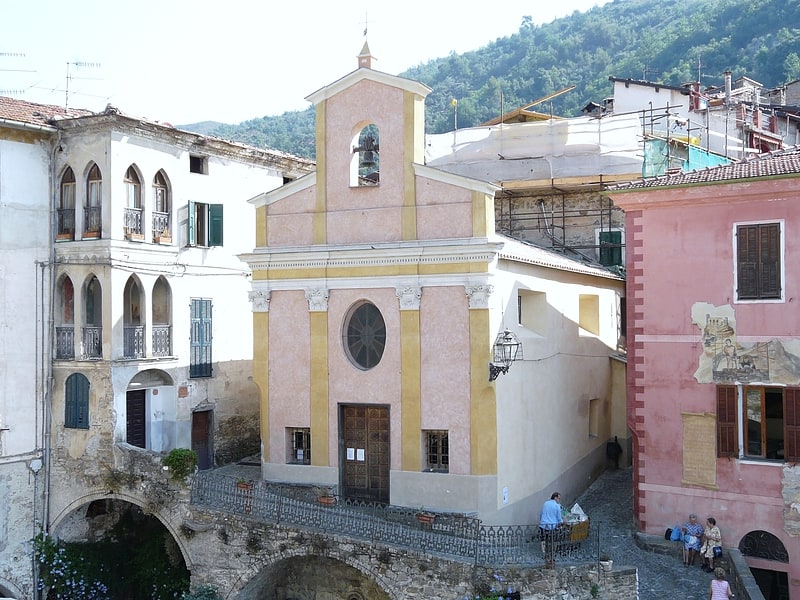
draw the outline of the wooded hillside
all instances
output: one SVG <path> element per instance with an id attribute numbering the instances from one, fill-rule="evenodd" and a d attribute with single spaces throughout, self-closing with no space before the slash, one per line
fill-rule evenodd
<path id="1" fill-rule="evenodd" d="M 800 78 L 800 2 L 783 0 L 618 0 L 614 2 L 541 25 L 534 25 L 528 17 L 524 18 L 519 31 L 471 52 L 433 59 L 397 75 L 422 82 L 434 90 L 426 99 L 426 132 L 440 133 L 454 129 L 453 98 L 458 102 L 458 128 L 473 126 L 572 85 L 575 89 L 535 106 L 534 110 L 566 117 L 581 115 L 581 109 L 592 101 L 599 102 L 613 93 L 609 77 L 641 79 L 673 85 L 700 80 L 702 87 L 723 85 L 723 71 L 731 70 L 734 79 L 746 75 L 770 88 Z M 314 108 L 210 128 L 205 122 L 202 133 L 314 158 Z M 194 130 L 190 124 L 181 128 Z"/>

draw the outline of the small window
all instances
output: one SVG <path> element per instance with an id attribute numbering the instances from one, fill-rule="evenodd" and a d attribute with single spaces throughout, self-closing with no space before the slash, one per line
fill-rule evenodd
<path id="1" fill-rule="evenodd" d="M 423 432 L 426 446 L 426 470 L 433 472 L 449 472 L 449 452 L 448 431 L 442 430 L 432 430 Z"/>
<path id="2" fill-rule="evenodd" d="M 78 373 L 74 373 L 67 378 L 65 388 L 65 428 L 89 429 L 89 380 L 83 375 Z"/>
<path id="3" fill-rule="evenodd" d="M 209 247 L 223 245 L 223 204 L 208 204 L 190 201 L 188 207 L 188 218 L 187 245 Z"/>
<path id="4" fill-rule="evenodd" d="M 585 331 L 595 335 L 600 335 L 600 321 L 599 296 L 591 294 L 580 294 L 579 299 L 579 326 Z"/>
<path id="5" fill-rule="evenodd" d="M 545 336 L 547 332 L 548 312 L 548 307 L 546 293 L 542 292 L 527 290 L 518 290 L 518 321 L 519 325 L 541 336 Z"/>
<path id="6" fill-rule="evenodd" d="M 141 183 L 139 177 L 135 169 L 131 165 L 126 172 L 124 180 L 126 191 L 127 204 L 125 205 L 129 208 L 142 209 Z"/>
<path id="7" fill-rule="evenodd" d="M 736 228 L 736 298 L 741 300 L 782 299 L 782 246 L 781 223 L 739 225 Z"/>
<path id="8" fill-rule="evenodd" d="M 309 428 L 287 428 L 287 437 L 290 443 L 288 462 L 291 464 L 311 465 L 311 437 Z"/>
<path id="9" fill-rule="evenodd" d="M 601 401 L 597 398 L 593 398 L 589 400 L 589 427 L 588 434 L 590 438 L 595 438 L 599 437 L 601 409 Z"/>
<path id="10" fill-rule="evenodd" d="M 203 156 L 195 155 L 190 155 L 189 159 L 190 161 L 190 172 L 200 174 L 208 174 L 208 158 Z"/>
<path id="11" fill-rule="evenodd" d="M 348 356 L 354 365 L 363 370 L 368 370 L 374 367 L 380 362 L 385 348 L 386 338 L 386 330 L 384 320 L 380 312 L 376 306 L 368 302 L 364 302 L 354 308 L 347 318 L 344 327 L 344 345 Z"/>

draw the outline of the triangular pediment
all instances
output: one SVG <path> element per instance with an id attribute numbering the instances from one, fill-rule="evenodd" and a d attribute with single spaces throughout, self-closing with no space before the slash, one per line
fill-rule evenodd
<path id="1" fill-rule="evenodd" d="M 315 105 L 362 81 L 366 80 L 401 89 L 420 96 L 424 98 L 433 90 L 427 86 L 418 82 L 367 68 L 359 68 L 336 81 L 320 89 L 305 98 Z"/>

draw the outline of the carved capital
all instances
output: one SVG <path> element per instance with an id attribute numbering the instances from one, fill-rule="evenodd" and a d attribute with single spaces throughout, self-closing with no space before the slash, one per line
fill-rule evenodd
<path id="1" fill-rule="evenodd" d="M 485 309 L 489 308 L 489 298 L 494 289 L 492 285 L 485 285 L 465 286 L 465 292 L 469 299 L 469 309 Z"/>
<path id="2" fill-rule="evenodd" d="M 396 288 L 396 294 L 399 300 L 400 310 L 419 310 L 422 288 L 418 286 L 406 286 Z"/>
<path id="3" fill-rule="evenodd" d="M 252 304 L 252 312 L 268 312 L 271 292 L 268 290 L 251 290 L 248 295 L 249 299 Z"/>
<path id="4" fill-rule="evenodd" d="M 305 295 L 309 305 L 309 311 L 327 311 L 328 307 L 328 290 L 323 288 L 307 289 Z"/>

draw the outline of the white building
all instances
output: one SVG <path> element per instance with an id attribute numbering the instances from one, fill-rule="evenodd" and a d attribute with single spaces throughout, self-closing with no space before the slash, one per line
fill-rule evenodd
<path id="1" fill-rule="evenodd" d="M 258 393 L 252 381 L 252 319 L 249 300 L 249 273 L 236 256 L 254 246 L 254 209 L 245 199 L 309 172 L 312 162 L 292 156 L 214 139 L 123 115 L 111 107 L 99 114 L 65 114 L 61 109 L 3 98 L 0 104 L 0 204 L 2 208 L 2 343 L 3 395 L 0 399 L 0 498 L 0 594 L 30 598 L 33 575 L 26 545 L 42 522 L 52 531 L 79 538 L 87 526 L 83 516 L 91 502 L 109 497 L 108 476 L 131 468 L 131 455 L 154 455 L 177 447 L 197 450 L 202 468 L 258 452 Z M 146 500 L 133 494 L 126 501 L 142 505 Z"/>

